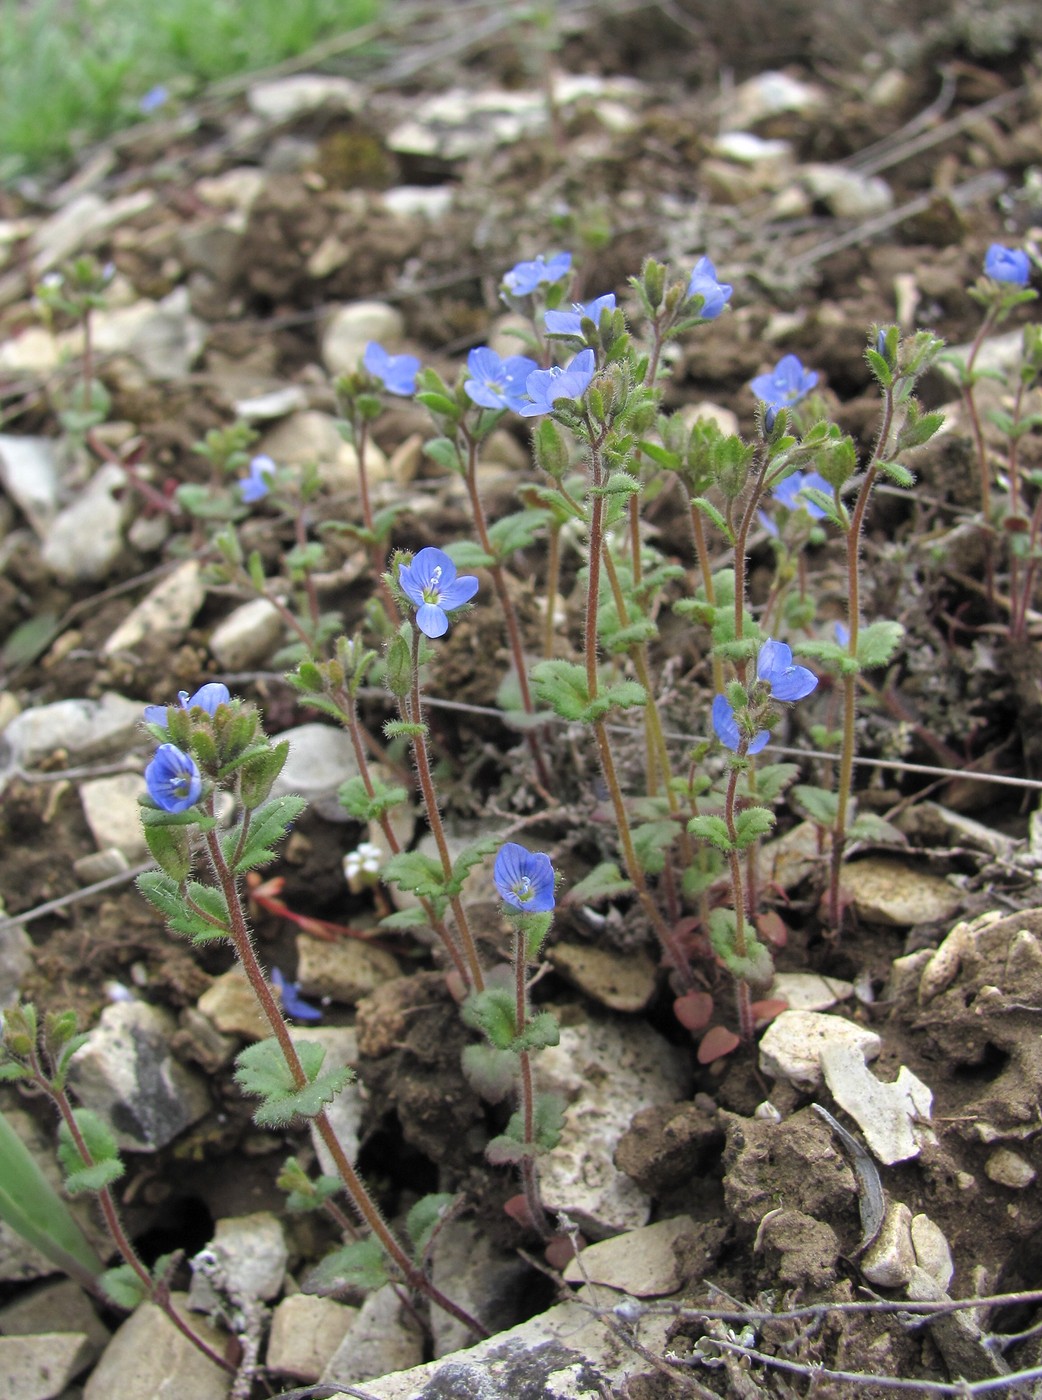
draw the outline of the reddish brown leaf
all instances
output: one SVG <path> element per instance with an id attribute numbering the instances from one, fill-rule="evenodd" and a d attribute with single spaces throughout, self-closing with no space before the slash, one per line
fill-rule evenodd
<path id="1" fill-rule="evenodd" d="M 673 1008 L 676 1018 L 684 1028 L 693 1033 L 701 1032 L 708 1024 L 713 1012 L 714 1003 L 711 994 L 695 990 L 675 999 Z"/>
<path id="2" fill-rule="evenodd" d="M 779 998 L 773 998 L 753 1002 L 750 1007 L 758 1027 L 766 1025 L 778 1015 L 789 1008 L 788 1002 Z"/>
<path id="3" fill-rule="evenodd" d="M 739 1036 L 725 1027 L 715 1026 L 710 1028 L 700 1042 L 696 1058 L 700 1064 L 708 1064 L 732 1052 L 741 1043 Z"/>

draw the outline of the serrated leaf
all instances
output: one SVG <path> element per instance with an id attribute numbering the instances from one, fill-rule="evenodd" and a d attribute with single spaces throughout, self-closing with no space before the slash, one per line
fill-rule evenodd
<path id="1" fill-rule="evenodd" d="M 386 1257 L 382 1248 L 372 1236 L 345 1245 L 326 1256 L 307 1275 L 302 1286 L 302 1292 L 327 1296 L 350 1290 L 375 1291 L 387 1283 L 389 1277 Z"/>
<path id="2" fill-rule="evenodd" d="M 295 1047 L 308 1083 L 298 1088 L 277 1040 L 270 1038 L 247 1047 L 236 1057 L 235 1080 L 243 1092 L 263 1098 L 263 1102 L 253 1115 L 258 1126 L 279 1126 L 287 1124 L 295 1117 L 314 1117 L 354 1076 L 349 1067 L 319 1074 L 325 1055 L 325 1048 L 316 1042 L 296 1041 Z"/>
<path id="3" fill-rule="evenodd" d="M 464 848 L 456 858 L 453 864 L 451 878 L 445 885 L 445 891 L 451 898 L 460 893 L 471 869 L 482 862 L 490 855 L 497 852 L 502 842 L 499 836 L 489 836 Z"/>
<path id="4" fill-rule="evenodd" d="M 571 887 L 566 897 L 568 903 L 596 903 L 603 900 L 612 899 L 632 891 L 632 883 L 622 875 L 617 864 L 613 862 L 602 862 L 593 868 L 585 878 Z"/>
<path id="5" fill-rule="evenodd" d="M 550 514 L 546 509 L 527 508 L 497 520 L 487 531 L 498 558 L 503 560 L 516 551 L 529 548 L 541 534 Z"/>
<path id="6" fill-rule="evenodd" d="M 803 784 L 794 786 L 791 795 L 800 809 L 813 821 L 824 828 L 832 828 L 836 820 L 838 809 L 838 796 L 833 792 L 816 786 Z"/>
<path id="7" fill-rule="evenodd" d="M 799 774 L 799 765 L 792 763 L 770 763 L 756 770 L 756 796 L 764 802 L 774 802 Z"/>
<path id="8" fill-rule="evenodd" d="M 469 995 L 461 1007 L 461 1017 L 466 1025 L 481 1030 L 493 1047 L 500 1050 L 514 1049 L 516 1033 L 516 1003 L 513 989 L 505 986 L 486 986 L 485 990 Z"/>
<path id="9" fill-rule="evenodd" d="M 59 1127 L 57 1154 L 64 1173 L 64 1185 L 68 1194 L 75 1195 L 85 1191 L 97 1192 L 121 1177 L 125 1169 L 119 1155 L 115 1139 L 104 1120 L 90 1109 L 75 1109 L 73 1119 L 82 1138 L 88 1157 L 82 1155 L 67 1123 L 63 1121 Z"/>
<path id="10" fill-rule="evenodd" d="M 626 709 L 646 706 L 648 700 L 647 693 L 643 685 L 635 681 L 623 680 L 608 686 L 600 691 L 597 698 L 587 704 L 580 717 L 586 723 L 596 722 L 615 709 Z"/>
<path id="11" fill-rule="evenodd" d="M 550 1011 L 543 1011 L 531 1018 L 523 1034 L 516 1039 L 514 1049 L 532 1051 L 558 1045 L 560 1041 L 560 1028 L 556 1018 Z"/>
<path id="12" fill-rule="evenodd" d="M 178 885 L 189 876 L 191 868 L 191 853 L 187 827 L 171 825 L 145 825 L 144 832 L 147 846 L 153 858 L 165 874 Z"/>
<path id="13" fill-rule="evenodd" d="M 563 660 L 551 660 L 538 663 L 532 670 L 533 687 L 540 701 L 547 705 L 557 714 L 566 720 L 577 721 L 583 718 L 589 701 L 585 668 Z"/>
<path id="14" fill-rule="evenodd" d="M 869 669 L 884 666 L 891 660 L 904 635 L 904 627 L 897 621 L 878 621 L 859 632 L 857 644 L 857 657 L 859 665 L 865 669 Z"/>
<path id="15" fill-rule="evenodd" d="M 383 868 L 383 878 L 385 882 L 423 898 L 445 897 L 446 878 L 439 860 L 417 850 L 393 855 L 386 862 Z"/>
<path id="16" fill-rule="evenodd" d="M 516 1084 L 519 1071 L 519 1061 L 516 1053 L 508 1049 L 499 1049 L 491 1045 L 470 1044 L 464 1047 L 461 1058 L 464 1075 L 476 1093 L 488 1103 L 498 1103 L 511 1094 Z"/>
<path id="17" fill-rule="evenodd" d="M 744 849 L 753 844 L 773 828 L 775 821 L 774 814 L 764 807 L 750 807 L 736 814 L 735 825 L 739 849 Z"/>
<path id="18" fill-rule="evenodd" d="M 369 796 L 363 779 L 359 775 L 346 781 L 338 790 L 338 801 L 348 814 L 360 822 L 378 820 L 394 807 L 408 799 L 407 789 L 399 785 L 388 785 L 375 776 L 370 777 L 373 795 Z"/>
<path id="19" fill-rule="evenodd" d="M 235 864 L 233 873 L 240 874 L 276 860 L 277 846 L 286 834 L 289 828 L 307 805 L 306 800 L 291 793 L 269 800 L 253 811 L 245 847 Z"/>
<path id="20" fill-rule="evenodd" d="M 149 1294 L 149 1290 L 132 1267 L 126 1263 L 106 1270 L 98 1280 L 105 1294 L 114 1305 L 127 1311 L 133 1311 Z"/>
<path id="21" fill-rule="evenodd" d="M 901 846 L 907 845 L 907 838 L 904 833 L 876 813 L 862 811 L 848 827 L 846 833 L 848 841 L 868 841 Z"/>
<path id="22" fill-rule="evenodd" d="M 643 872 L 649 874 L 658 874 L 664 869 L 667 852 L 678 836 L 679 830 L 678 824 L 670 820 L 661 820 L 642 823 L 634 827 L 632 831 L 633 844 L 638 864 Z"/>
<path id="23" fill-rule="evenodd" d="M 420 1198 L 411 1208 L 406 1217 L 405 1230 L 413 1246 L 415 1260 L 419 1262 L 422 1258 L 435 1231 L 447 1212 L 456 1201 L 455 1195 L 448 1193 L 432 1193 Z"/>
<path id="24" fill-rule="evenodd" d="M 688 824 L 688 832 L 698 838 L 709 842 L 718 849 L 725 852 L 730 852 L 732 848 L 732 843 L 725 820 L 718 816 L 705 814 L 693 817 Z"/>

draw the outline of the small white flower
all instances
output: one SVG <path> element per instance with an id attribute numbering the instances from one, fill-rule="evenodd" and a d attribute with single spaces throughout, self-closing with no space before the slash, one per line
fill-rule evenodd
<path id="1" fill-rule="evenodd" d="M 383 857 L 383 853 L 380 847 L 370 842 L 362 842 L 357 849 L 344 856 L 343 863 L 344 874 L 349 884 L 367 877 L 378 876 Z"/>

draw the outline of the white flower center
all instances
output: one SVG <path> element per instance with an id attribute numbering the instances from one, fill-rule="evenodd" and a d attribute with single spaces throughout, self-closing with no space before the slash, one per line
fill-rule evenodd
<path id="1" fill-rule="evenodd" d="M 527 875 L 522 875 L 515 883 L 513 887 L 513 892 L 522 902 L 526 902 L 532 898 L 534 894 L 533 883 L 531 877 Z"/>

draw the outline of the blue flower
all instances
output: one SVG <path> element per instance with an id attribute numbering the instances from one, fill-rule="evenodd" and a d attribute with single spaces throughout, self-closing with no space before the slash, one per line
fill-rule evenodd
<path id="1" fill-rule="evenodd" d="M 772 492 L 772 497 L 791 510 L 804 509 L 811 518 L 816 520 L 824 518 L 826 513 L 822 507 L 802 494 L 805 488 L 810 487 L 831 494 L 831 487 L 819 473 L 813 471 L 805 473 L 796 471 L 779 483 Z"/>
<path id="2" fill-rule="evenodd" d="M 415 378 L 420 366 L 419 358 L 409 355 L 390 355 L 378 342 L 368 342 L 363 357 L 363 364 L 367 371 L 382 384 L 386 391 L 396 396 L 411 397 L 415 391 Z"/>
<path id="3" fill-rule="evenodd" d="M 518 411 L 525 398 L 525 386 L 528 376 L 539 368 L 535 360 L 523 355 L 511 356 L 504 360 L 489 347 L 477 347 L 468 354 L 468 369 L 472 377 L 464 382 L 464 389 L 473 402 L 482 407 L 492 409 L 510 409 Z"/>
<path id="4" fill-rule="evenodd" d="M 535 291 L 539 285 L 556 281 L 566 275 L 570 270 L 572 258 L 570 253 L 559 253 L 546 262 L 544 255 L 539 255 L 535 260 L 518 262 L 502 279 L 502 287 L 509 294 L 516 297 L 526 296 Z"/>
<path id="5" fill-rule="evenodd" d="M 850 635 L 849 628 L 842 621 L 836 620 L 834 623 L 834 633 L 836 640 L 841 647 L 849 647 Z"/>
<path id="6" fill-rule="evenodd" d="M 806 370 L 796 355 L 790 354 L 783 357 L 771 372 L 755 377 L 749 384 L 758 399 L 774 409 L 793 407 L 818 383 L 818 372 Z"/>
<path id="7" fill-rule="evenodd" d="M 297 1020 L 314 1023 L 322 1019 L 323 1012 L 299 996 L 300 987 L 298 982 L 288 980 L 277 967 L 272 967 L 270 981 L 279 993 L 282 1007 L 286 1015 Z"/>
<path id="8" fill-rule="evenodd" d="M 272 478 L 277 470 L 276 464 L 271 457 L 261 453 L 252 459 L 249 465 L 249 475 L 238 484 L 242 501 L 251 505 L 264 498 L 269 492 Z"/>
<path id="9" fill-rule="evenodd" d="M 1030 279 L 1030 263 L 1027 254 L 1022 250 L 1009 248 L 1001 244 L 995 243 L 988 247 L 984 262 L 984 273 L 995 281 L 1013 284 L 1024 288 Z"/>
<path id="10" fill-rule="evenodd" d="M 456 567 L 446 553 L 434 547 L 426 547 L 417 553 L 410 564 L 401 564 L 399 572 L 399 584 L 405 594 L 417 606 L 416 625 L 428 638 L 438 638 L 448 631 L 448 613 L 458 609 L 473 597 L 479 586 L 479 580 L 473 576 L 457 577 Z"/>
<path id="11" fill-rule="evenodd" d="M 212 718 L 220 705 L 229 703 L 231 693 L 223 683 L 206 683 L 191 698 L 186 690 L 178 692 L 178 702 L 182 709 L 190 711 L 195 708 L 201 708 Z M 167 725 L 167 705 L 152 705 L 144 707 L 144 722 L 159 725 L 165 729 Z"/>
<path id="12" fill-rule="evenodd" d="M 551 861 L 545 853 L 534 853 L 517 843 L 508 842 L 501 847 L 494 864 L 493 880 L 500 895 L 507 904 L 526 913 L 545 913 L 555 908 L 555 878 Z"/>
<path id="13" fill-rule="evenodd" d="M 522 401 L 518 411 L 522 416 L 532 416 L 552 412 L 554 403 L 560 400 L 576 400 L 584 394 L 593 377 L 596 363 L 595 354 L 592 349 L 586 349 L 577 354 L 567 368 L 556 366 L 546 370 L 537 370 L 528 376 L 525 387 L 528 402 Z"/>
<path id="14" fill-rule="evenodd" d="M 785 644 L 769 638 L 760 647 L 757 658 L 757 679 L 770 685 L 772 698 L 779 701 L 797 701 L 809 695 L 817 686 L 818 678 L 807 668 L 793 664 L 791 649 Z"/>
<path id="15" fill-rule="evenodd" d="M 172 744 L 166 743 L 159 746 L 153 759 L 145 769 L 145 780 L 148 793 L 157 806 L 168 812 L 177 813 L 184 811 L 196 803 L 202 793 L 202 779 L 198 768 L 193 758 Z"/>
<path id="16" fill-rule="evenodd" d="M 727 748 L 737 752 L 741 741 L 741 733 L 732 706 L 724 694 L 718 694 L 714 699 L 711 712 L 714 731 L 717 737 Z M 769 731 L 763 730 L 757 733 L 749 743 L 746 752 L 750 757 L 757 754 L 766 746 L 770 737 Z"/>
<path id="17" fill-rule="evenodd" d="M 616 299 L 614 294 L 605 294 L 586 303 L 574 303 L 571 311 L 546 311 L 544 317 L 546 329 L 550 334 L 582 337 L 581 322 L 586 317 L 599 326 L 602 310 L 615 310 Z"/>
<path id="18" fill-rule="evenodd" d="M 711 320 L 717 318 L 732 295 L 732 285 L 718 282 L 715 268 L 712 262 L 707 256 L 703 256 L 696 263 L 691 275 L 688 290 L 688 297 L 702 296 L 703 304 L 699 314 L 703 320 Z"/>
<path id="19" fill-rule="evenodd" d="M 140 113 L 147 115 L 162 107 L 169 99 L 169 93 L 167 88 L 161 84 L 154 86 L 139 99 L 138 106 Z"/>

